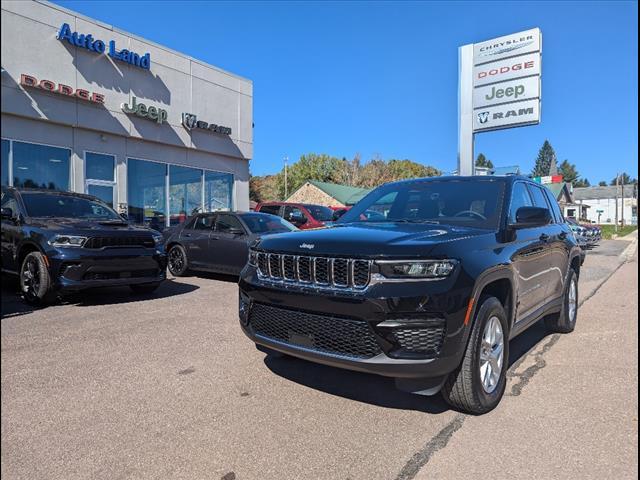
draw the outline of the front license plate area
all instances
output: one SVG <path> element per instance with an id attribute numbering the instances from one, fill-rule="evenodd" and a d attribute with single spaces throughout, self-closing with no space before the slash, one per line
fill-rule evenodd
<path id="1" fill-rule="evenodd" d="M 315 346 L 314 339 L 312 335 L 308 335 L 297 333 L 298 332 L 289 331 L 289 342 L 293 344 L 305 347 L 312 348 Z"/>

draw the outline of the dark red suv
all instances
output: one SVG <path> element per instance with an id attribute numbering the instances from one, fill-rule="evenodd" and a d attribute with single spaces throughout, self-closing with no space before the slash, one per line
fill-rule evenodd
<path id="1" fill-rule="evenodd" d="M 308 229 L 321 228 L 333 220 L 333 211 L 326 206 L 310 204 L 281 202 L 267 202 L 256 205 L 255 211 L 258 212 L 266 213 L 280 216 L 300 229 Z"/>

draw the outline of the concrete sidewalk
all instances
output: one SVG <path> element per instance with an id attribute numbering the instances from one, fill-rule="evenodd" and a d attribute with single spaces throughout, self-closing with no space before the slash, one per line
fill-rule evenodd
<path id="1" fill-rule="evenodd" d="M 638 275 L 637 254 L 631 260 L 625 264 L 581 306 L 576 331 L 569 335 L 553 335 L 544 340 L 527 358 L 527 365 L 518 366 L 519 375 L 510 375 L 506 396 L 498 409 L 481 417 L 458 416 L 441 440 L 445 446 L 435 450 L 430 460 L 415 477 L 421 480 L 471 478 L 478 476 L 500 479 L 538 479 L 601 478 L 638 479 Z"/>

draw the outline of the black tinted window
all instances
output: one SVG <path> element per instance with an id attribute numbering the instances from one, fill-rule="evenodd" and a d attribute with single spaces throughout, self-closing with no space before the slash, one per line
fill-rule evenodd
<path id="1" fill-rule="evenodd" d="M 76 218 L 94 220 L 122 220 L 122 218 L 113 210 L 105 204 L 92 200 L 86 198 L 67 195 L 59 195 L 44 193 L 21 193 L 28 215 L 32 217 L 51 217 Z"/>
<path id="2" fill-rule="evenodd" d="M 549 205 L 547 203 L 545 195 L 541 187 L 539 187 L 532 185 L 528 185 L 532 195 L 534 206 L 536 207 L 549 209 Z"/>
<path id="3" fill-rule="evenodd" d="M 305 208 L 308 210 L 315 220 L 320 221 L 331 221 L 333 218 L 333 211 L 329 208 L 324 206 L 314 205 L 305 205 Z"/>
<path id="4" fill-rule="evenodd" d="M 504 185 L 503 181 L 488 178 L 471 181 L 454 179 L 404 182 L 379 187 L 365 197 L 339 219 L 338 223 L 359 222 L 395 222 L 436 223 L 492 229 L 497 228 L 501 213 Z"/>
<path id="5" fill-rule="evenodd" d="M 294 226 L 285 220 L 277 216 L 257 213 L 253 213 L 251 214 L 243 214 L 241 217 L 252 233 L 260 234 L 270 232 L 268 233 L 285 232 L 295 230 Z"/>
<path id="6" fill-rule="evenodd" d="M 10 208 L 15 217 L 19 212 L 18 204 L 13 194 L 7 192 L 7 193 L 3 192 L 2 197 L 1 204 L 1 208 Z"/>
<path id="7" fill-rule="evenodd" d="M 261 207 L 259 211 L 263 213 L 278 215 L 280 210 L 280 206 L 276 205 L 266 205 Z"/>
<path id="8" fill-rule="evenodd" d="M 509 212 L 509 223 L 516 223 L 516 216 L 517 210 L 521 207 L 529 206 L 533 206 L 532 203 L 531 198 L 525 184 L 521 182 L 518 182 L 513 185 L 513 187 Z"/>
<path id="9" fill-rule="evenodd" d="M 226 214 L 219 214 L 216 221 L 216 231 L 223 233 L 228 231 L 232 229 L 237 229 L 244 230 L 239 220 L 234 216 Z"/>
<path id="10" fill-rule="evenodd" d="M 197 216 L 195 222 L 191 228 L 198 230 L 212 230 L 215 217 L 214 215 L 204 215 L 202 216 Z"/>

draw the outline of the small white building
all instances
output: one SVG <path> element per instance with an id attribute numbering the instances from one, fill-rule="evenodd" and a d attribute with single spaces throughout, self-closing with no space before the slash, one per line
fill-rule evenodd
<path id="1" fill-rule="evenodd" d="M 587 220 L 600 224 L 614 224 L 616 216 L 616 202 L 618 210 L 618 219 L 621 223 L 623 219 L 626 224 L 637 224 L 637 189 L 632 183 L 627 185 L 611 186 L 603 186 L 580 188 L 574 188 L 573 195 L 575 203 L 583 205 L 587 205 L 591 208 L 586 209 Z M 566 216 L 571 216 L 569 211 Z"/>

